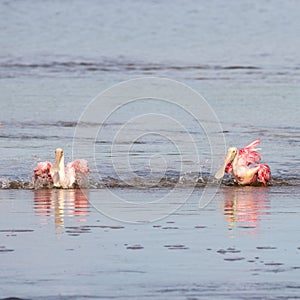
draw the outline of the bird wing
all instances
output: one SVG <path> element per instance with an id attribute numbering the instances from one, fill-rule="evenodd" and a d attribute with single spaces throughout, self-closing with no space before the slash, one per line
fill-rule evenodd
<path id="1" fill-rule="evenodd" d="M 87 161 L 82 159 L 79 159 L 72 162 L 68 163 L 68 166 L 74 168 L 76 174 L 89 174 L 90 172 Z"/>
<path id="2" fill-rule="evenodd" d="M 82 187 L 87 186 L 88 182 L 88 178 L 87 176 L 90 172 L 87 161 L 82 159 L 81 159 L 73 161 L 67 164 L 66 169 L 67 170 L 66 175 L 68 178 L 68 186 L 72 187 L 74 183 L 76 187 L 77 186 Z"/>
<path id="3" fill-rule="evenodd" d="M 225 168 L 225 173 L 230 174 L 233 170 L 232 166 L 232 162 L 231 162 L 227 164 Z"/>
<path id="4" fill-rule="evenodd" d="M 34 182 L 34 188 L 36 188 L 36 189 L 51 185 L 52 183 L 53 185 L 53 179 L 50 172 L 52 165 L 50 162 L 46 161 L 45 162 L 41 162 L 35 167 L 34 172 L 34 179 L 33 184 Z"/>
<path id="5" fill-rule="evenodd" d="M 47 178 L 51 178 L 50 172 L 51 166 L 52 168 L 52 163 L 47 161 L 43 162 L 38 163 L 38 164 L 34 170 L 34 178 L 37 179 L 38 177 Z"/>
<path id="6" fill-rule="evenodd" d="M 271 172 L 270 167 L 266 164 L 260 164 L 259 166 L 258 177 L 261 182 L 266 186 L 267 184 L 271 179 Z"/>
<path id="7" fill-rule="evenodd" d="M 239 150 L 238 154 L 239 164 L 248 166 L 252 164 L 258 163 L 260 162 L 262 157 L 257 151 L 261 149 L 257 148 L 256 148 L 260 143 L 260 139 L 257 139 L 245 147 Z"/>

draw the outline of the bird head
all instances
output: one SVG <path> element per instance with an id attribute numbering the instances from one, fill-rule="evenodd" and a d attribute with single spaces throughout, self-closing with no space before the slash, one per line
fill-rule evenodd
<path id="1" fill-rule="evenodd" d="M 216 179 L 220 179 L 224 176 L 224 172 L 226 167 L 229 163 L 233 161 L 236 156 L 238 152 L 237 148 L 235 147 L 232 147 L 228 148 L 227 154 L 223 164 L 221 168 L 216 172 L 215 177 Z"/>
<path id="2" fill-rule="evenodd" d="M 58 169 L 60 168 L 58 167 L 62 164 L 60 163 L 64 163 L 63 160 L 64 156 L 63 151 L 61 148 L 57 148 L 55 152 L 55 158 L 54 167 Z"/>
<path id="3" fill-rule="evenodd" d="M 228 147 L 227 155 L 225 159 L 225 161 L 226 165 L 234 160 L 235 156 L 236 156 L 238 151 L 236 147 L 230 147 L 229 149 Z"/>

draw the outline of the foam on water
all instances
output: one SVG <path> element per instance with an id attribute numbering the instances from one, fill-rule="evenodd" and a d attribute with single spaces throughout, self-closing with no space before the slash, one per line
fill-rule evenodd
<path id="1" fill-rule="evenodd" d="M 80 187 L 78 186 L 73 188 L 105 189 L 106 188 L 112 189 L 116 188 L 131 189 L 166 189 L 175 188 L 189 189 L 192 187 L 199 189 L 203 188 L 208 184 L 219 185 L 220 183 L 213 178 L 202 174 L 200 175 L 196 173 L 182 176 L 178 175 L 168 177 L 168 176 L 153 178 L 150 180 L 145 181 L 139 177 L 126 178 L 126 181 L 119 179 L 121 178 L 107 177 L 103 178 L 100 180 L 91 179 L 88 184 Z M 32 180 L 31 181 L 21 180 L 15 180 L 7 178 L 0 178 L 0 189 L 27 189 L 31 190 L 38 189 L 46 189 L 53 188 L 53 185 L 43 186 L 35 186 Z M 300 186 L 300 177 L 273 177 L 271 181 L 268 185 L 270 187 L 277 187 Z M 228 186 L 238 186 L 234 183 L 234 179 L 232 178 L 226 178 L 221 181 L 221 185 Z M 262 184 L 258 183 L 251 186 L 263 186 Z"/>

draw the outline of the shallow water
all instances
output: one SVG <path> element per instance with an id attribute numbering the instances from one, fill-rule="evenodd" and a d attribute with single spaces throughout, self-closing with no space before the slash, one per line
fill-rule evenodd
<path id="1" fill-rule="evenodd" d="M 143 298 L 206 299 L 211 297 L 219 299 L 268 299 L 295 298 L 299 297 L 300 245 L 297 236 L 300 207 L 297 203 L 299 188 L 281 187 L 266 188 L 249 187 L 245 188 L 233 187 L 222 187 L 211 204 L 202 210 L 198 208 L 199 192 L 194 192 L 186 204 L 169 217 L 153 223 L 134 225 L 111 220 L 95 209 L 92 204 L 100 198 L 104 206 L 109 205 L 111 200 L 103 190 L 90 190 L 88 194 L 89 203 L 79 190 L 42 190 L 34 191 L 1 190 L 1 216 L 0 227 L 1 243 L 0 247 L 1 263 L 1 293 L 3 297 L 14 296 L 33 299 L 54 299 L 58 294 L 63 299 L 73 299 L 114 298 L 118 299 Z M 142 197 L 147 197 L 150 191 L 135 191 L 130 193 L 132 199 L 137 201 Z M 155 213 L 160 214 L 160 207 L 152 206 Z"/>
<path id="2" fill-rule="evenodd" d="M 293 1 L 260 1 L 259 5 L 249 1 L 224 3 L 220 1 L 181 3 L 177 1 L 159 3 L 155 1 L 90 1 L 40 2 L 4 1 L 0 3 L 0 236 L 0 297 L 19 297 L 25 299 L 88 299 L 96 298 L 150 299 L 266 299 L 299 298 L 299 199 L 299 150 L 300 137 L 299 130 L 300 97 L 299 4 Z M 169 78 L 186 84 L 204 97 L 215 114 L 214 118 L 206 114 L 204 101 L 194 102 L 184 94 L 180 106 L 149 96 L 119 107 L 112 106 L 113 98 L 108 99 L 88 122 L 79 123 L 90 132 L 96 132 L 95 138 L 86 139 L 86 145 L 93 145 L 84 153 L 91 166 L 90 190 L 32 190 L 32 170 L 39 161 L 53 161 L 55 148 L 63 146 L 67 162 L 77 157 L 74 144 L 78 124 L 91 101 L 100 93 L 118 83 L 143 76 Z M 213 179 L 212 163 L 221 164 L 227 146 L 242 147 L 260 137 L 263 161 L 271 166 L 273 179 L 268 187 L 238 187 L 233 185 L 232 178 L 226 177 L 220 186 Z M 215 138 L 219 152 L 214 157 L 209 138 Z M 103 111 L 112 112 L 105 120 L 97 119 Z M 170 97 L 178 96 L 177 91 L 170 89 Z"/>

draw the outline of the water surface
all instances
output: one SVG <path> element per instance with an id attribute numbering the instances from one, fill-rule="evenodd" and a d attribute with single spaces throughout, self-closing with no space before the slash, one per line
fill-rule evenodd
<path id="1" fill-rule="evenodd" d="M 299 194 L 299 119 L 300 107 L 299 4 L 294 1 L 262 1 L 258 3 L 233 1 L 225 4 L 218 0 L 202 3 L 195 1 L 183 4 L 179 1 L 156 2 L 122 1 L 63 1 L 40 2 L 4 1 L 0 3 L 0 204 L 0 291 L 1 297 L 19 297 L 24 299 L 87 299 L 103 298 L 130 299 L 266 299 L 299 298 Z M 90 190 L 32 190 L 32 170 L 38 161 L 53 161 L 55 148 L 63 146 L 67 161 L 73 160 L 72 148 L 76 125 L 86 107 L 99 93 L 117 83 L 142 76 L 166 77 L 189 85 L 204 97 L 215 113 L 222 128 L 217 134 L 225 138 L 226 146 L 242 147 L 260 137 L 263 161 L 271 166 L 273 180 L 268 187 L 235 187 L 230 177 L 225 178 L 218 190 L 216 182 L 205 191 L 205 186 L 213 180 L 210 168 L 212 159 L 222 161 L 222 157 L 211 157 L 209 141 L 204 129 L 184 111 L 158 102 L 143 100 L 114 112 L 104 124 L 96 123 L 88 124 L 92 130 L 101 129 L 88 159 L 91 164 Z M 142 217 L 136 217 L 137 224 L 129 224 L 107 217 L 103 213 L 111 208 L 115 195 L 126 200 L 119 208 L 124 217 L 133 204 L 153 203 L 150 212 L 158 221 L 151 223 L 142 222 Z M 183 131 L 162 120 L 153 124 L 142 120 L 128 127 L 127 134 L 116 137 L 120 129 L 131 117 L 149 113 L 171 116 L 189 131 L 195 142 L 192 146 Z M 170 205 L 177 211 L 166 217 L 159 202 L 178 184 Z M 216 194 L 211 203 L 199 210 L 199 201 L 203 193 Z M 182 153 L 190 172 L 181 172 Z M 195 146 L 201 155 L 194 160 L 191 149 Z M 204 108 L 196 103 L 188 111 L 195 112 Z M 182 200 L 192 191 L 191 196 L 181 208 Z M 174 140 L 185 150 L 179 153 Z"/>
<path id="2" fill-rule="evenodd" d="M 219 299 L 277 299 L 288 297 L 298 297 L 300 267 L 298 258 L 300 249 L 299 241 L 289 236 L 297 236 L 300 207 L 297 203 L 298 188 L 283 187 L 270 189 L 251 187 L 246 188 L 232 187 L 222 187 L 213 201 L 206 209 L 199 210 L 197 205 L 199 193 L 195 192 L 186 205 L 168 218 L 150 224 L 134 225 L 114 221 L 102 215 L 89 204 L 79 191 L 55 190 L 24 191 L 11 190 L 1 191 L 0 245 L 1 265 L 1 295 L 6 296 L 14 296 L 33 299 L 53 299 L 59 294 L 64 299 L 79 299 L 108 298 L 127 299 L 131 298 L 184 299 L 194 298 L 205 299 L 212 297 Z M 96 198 L 102 197 L 103 205 L 110 205 L 111 198 L 103 197 L 103 190 L 91 190 L 88 197 L 91 202 Z M 131 198 L 137 201 L 141 197 L 147 197 L 148 191 L 132 191 Z"/>

